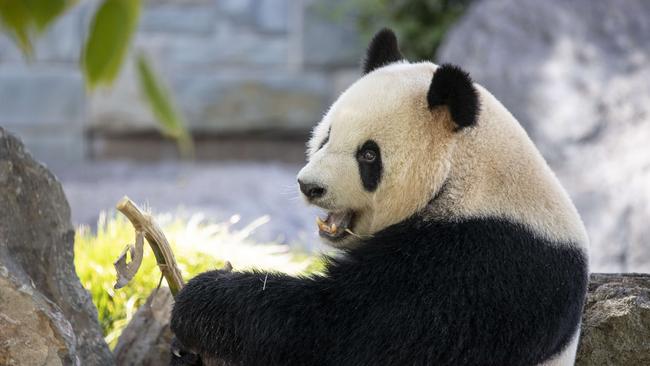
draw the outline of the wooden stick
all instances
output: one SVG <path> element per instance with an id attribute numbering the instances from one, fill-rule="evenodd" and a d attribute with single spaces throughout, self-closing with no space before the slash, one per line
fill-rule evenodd
<path id="1" fill-rule="evenodd" d="M 169 286 L 171 292 L 174 297 L 181 289 L 185 285 L 168 241 L 160 228 L 154 221 L 151 215 L 144 213 L 135 203 L 125 196 L 118 203 L 116 208 L 129 219 L 136 231 L 136 245 L 138 242 L 138 236 L 143 234 L 153 251 L 158 265 Z M 136 273 L 140 265 L 142 252 L 140 247 L 139 260 L 138 257 L 137 248 L 126 248 L 131 250 L 132 259 L 131 263 L 126 264 L 126 249 L 114 264 L 118 272 L 118 281 L 115 288 L 119 285 L 124 286 Z"/>

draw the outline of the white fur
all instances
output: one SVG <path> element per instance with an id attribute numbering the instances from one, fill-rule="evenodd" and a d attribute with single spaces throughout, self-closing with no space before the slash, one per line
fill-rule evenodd
<path id="1" fill-rule="evenodd" d="M 426 92 L 430 78 L 408 64 L 398 64 L 392 67 L 373 72 L 362 78 L 341 95 L 316 128 L 309 146 L 309 162 L 299 173 L 300 180 L 319 183 L 327 188 L 327 195 L 316 204 L 329 210 L 353 209 L 356 213 L 354 229 L 357 234 L 368 235 L 400 221 L 422 209 L 440 187 L 450 168 L 448 144 L 453 142 L 451 138 L 451 127 L 433 121 L 431 112 L 426 107 Z M 378 188 L 375 192 L 367 192 L 362 185 L 355 156 L 358 148 L 368 139 L 372 139 L 380 145 L 384 174 Z M 329 142 L 318 151 L 319 146 L 325 138 L 330 129 Z M 351 237 L 341 245 L 354 245 L 355 239 Z M 430 64 L 428 75 L 432 75 L 433 70 Z"/>
<path id="2" fill-rule="evenodd" d="M 315 129 L 308 150 L 309 163 L 298 173 L 301 179 L 320 183 L 327 188 L 326 198 L 316 204 L 330 210 L 354 209 L 358 215 L 354 230 L 361 235 L 368 235 L 400 221 L 423 209 L 446 180 L 448 185 L 439 199 L 427 209 L 431 216 L 452 219 L 475 217 L 501 217 L 524 224 L 542 236 L 555 241 L 571 242 L 585 248 L 588 242 L 585 230 L 574 206 L 554 175 L 517 121 L 488 91 L 476 84 L 480 95 L 481 109 L 477 126 L 456 132 L 445 106 L 428 110 L 426 95 L 437 65 L 427 62 L 412 64 L 401 62 L 378 69 L 362 77 L 340 96 Z M 374 139 L 380 146 L 384 169 L 382 180 L 376 192 L 367 192 L 363 189 L 355 159 L 356 149 L 368 139 Z M 317 149 L 330 130 L 329 142 L 321 149 Z M 350 237 L 343 245 L 354 245 L 355 239 Z"/>

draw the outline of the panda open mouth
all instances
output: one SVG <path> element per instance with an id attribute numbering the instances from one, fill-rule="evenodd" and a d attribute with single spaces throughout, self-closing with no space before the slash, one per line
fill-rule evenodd
<path id="1" fill-rule="evenodd" d="M 351 233 L 352 225 L 354 217 L 354 211 L 342 211 L 340 212 L 328 212 L 326 219 L 322 219 L 318 216 L 316 220 L 319 230 L 319 235 L 329 240 L 334 241 L 342 239 Z"/>

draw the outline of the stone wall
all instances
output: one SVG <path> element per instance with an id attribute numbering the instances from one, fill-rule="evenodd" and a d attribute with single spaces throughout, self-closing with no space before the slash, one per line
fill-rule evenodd
<path id="1" fill-rule="evenodd" d="M 335 5 L 309 0 L 194 0 L 174 1 L 150 0 L 145 3 L 139 28 L 132 49 L 146 52 L 159 72 L 167 81 L 192 131 L 202 135 L 257 133 L 276 135 L 305 135 L 340 91 L 356 78 L 358 62 L 364 50 L 350 16 L 334 16 Z M 100 90 L 88 96 L 78 66 L 79 52 L 98 1 L 85 1 L 65 14 L 37 43 L 35 60 L 26 63 L 17 48 L 4 34 L 0 34 L 0 124 L 20 135 L 38 158 L 47 161 L 63 158 L 77 160 L 90 153 L 89 149 L 102 151 L 102 144 L 88 144 L 86 137 L 118 136 L 151 133 L 156 127 L 153 117 L 141 100 L 132 61 L 127 62 L 113 90 Z"/>

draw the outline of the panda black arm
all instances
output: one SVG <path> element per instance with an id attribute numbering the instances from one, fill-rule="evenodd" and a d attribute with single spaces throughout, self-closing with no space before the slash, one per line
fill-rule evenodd
<path id="1" fill-rule="evenodd" d="M 313 333 L 318 327 L 318 313 L 319 294 L 315 292 L 314 279 L 295 277 L 275 273 L 210 271 L 199 275 L 191 280 L 176 297 L 176 302 L 172 313 L 171 328 L 180 342 L 194 352 L 204 355 L 214 356 L 230 362 L 249 364 L 310 364 L 313 360 L 315 349 Z"/>
<path id="2" fill-rule="evenodd" d="M 178 340 L 187 350 L 200 354 L 203 358 L 212 357 L 234 364 L 259 365 L 322 365 L 399 364 L 398 360 L 404 358 L 404 343 L 391 341 L 412 332 L 412 327 L 403 327 L 413 315 L 415 302 L 400 295 L 408 287 L 398 290 L 403 284 L 392 280 L 394 263 L 383 259 L 382 255 L 365 258 L 350 253 L 338 259 L 328 258 L 324 275 L 309 277 L 294 277 L 277 273 L 212 271 L 201 274 L 189 281 L 176 298 L 171 321 L 171 328 Z"/>

